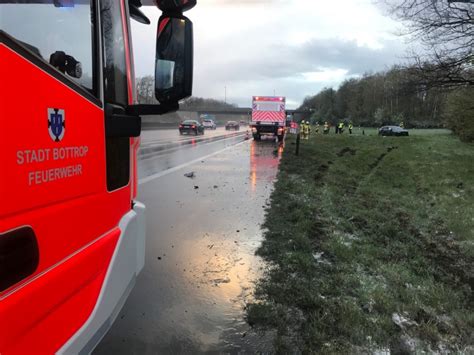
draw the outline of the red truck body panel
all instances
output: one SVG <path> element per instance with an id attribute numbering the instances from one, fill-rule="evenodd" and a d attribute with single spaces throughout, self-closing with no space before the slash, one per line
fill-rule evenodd
<path id="1" fill-rule="evenodd" d="M 286 99 L 283 97 L 276 97 L 254 96 L 252 102 L 252 124 L 257 125 L 272 125 L 276 124 L 280 126 L 284 127 L 286 123 Z"/>
<path id="2" fill-rule="evenodd" d="M 0 124 L 2 135 L 0 142 L 0 237 L 20 227 L 27 226 L 34 231 L 39 248 L 39 261 L 35 271 L 27 277 L 0 292 L 0 354 L 25 354 L 54 353 L 82 327 L 94 309 L 113 255 L 122 232 L 118 226 L 121 218 L 131 210 L 131 201 L 137 192 L 136 155 L 140 139 L 131 139 L 131 167 L 129 184 L 115 191 L 107 191 L 106 167 L 105 126 L 103 103 L 90 97 L 75 89 L 74 83 L 69 83 L 66 77 L 60 80 L 43 68 L 43 64 L 24 48 L 20 50 L 6 43 L 0 43 Z M 55 109 L 60 111 L 64 121 L 63 138 L 54 140 L 48 126 L 48 120 Z M 128 88 L 133 86 L 133 71 L 128 69 Z M 129 26 L 125 14 L 125 2 L 121 0 L 124 25 Z M 126 41 L 127 63 L 130 68 L 132 61 Z M 133 103 L 133 90 L 129 90 L 129 103 Z"/>

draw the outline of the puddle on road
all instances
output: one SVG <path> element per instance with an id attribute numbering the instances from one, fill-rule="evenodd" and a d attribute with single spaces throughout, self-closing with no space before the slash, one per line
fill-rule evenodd
<path id="1" fill-rule="evenodd" d="M 273 339 L 267 334 L 255 333 L 244 321 L 246 303 L 252 300 L 255 280 L 261 275 L 263 264 L 254 254 L 261 242 L 260 225 L 263 221 L 265 204 L 270 195 L 283 148 L 270 141 L 256 142 L 252 141 L 221 154 L 189 169 L 195 171 L 196 176 L 193 180 L 182 175 L 188 171 L 180 171 L 145 186 L 141 193 L 148 209 L 147 259 L 145 269 L 139 279 L 135 288 L 113 327 L 95 352 L 100 353 L 241 353 L 271 352 Z M 173 189 L 178 192 L 170 194 Z"/>

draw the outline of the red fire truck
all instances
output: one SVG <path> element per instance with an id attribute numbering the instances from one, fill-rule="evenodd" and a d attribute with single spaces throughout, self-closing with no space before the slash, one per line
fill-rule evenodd
<path id="1" fill-rule="evenodd" d="M 262 135 L 271 135 L 278 138 L 279 143 L 283 141 L 285 133 L 286 119 L 286 101 L 285 97 L 278 97 L 254 96 L 252 102 L 252 119 L 250 125 L 252 128 L 253 138 L 256 140 L 260 140 Z"/>
<path id="2" fill-rule="evenodd" d="M 196 4 L 196 0 L 0 0 L 0 238 L 0 354 L 90 353 L 110 327 L 131 290 L 144 262 L 145 234 L 145 206 L 137 201 L 137 153 L 142 114 L 161 114 L 178 109 L 178 101 L 191 95 L 193 56 L 192 22 L 182 14 Z M 137 105 L 135 100 L 130 18 L 145 24 L 151 23 L 140 9 L 141 5 L 150 5 L 162 12 L 157 28 L 156 51 L 155 93 L 160 105 Z"/>

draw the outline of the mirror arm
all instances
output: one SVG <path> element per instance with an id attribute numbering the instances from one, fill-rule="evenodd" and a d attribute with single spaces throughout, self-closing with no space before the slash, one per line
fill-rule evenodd
<path id="1" fill-rule="evenodd" d="M 178 9 L 179 10 L 168 10 L 163 12 L 161 16 L 161 17 L 182 18 L 183 18 L 183 11 Z"/>
<path id="2" fill-rule="evenodd" d="M 196 5 L 197 1 L 198 0 L 184 0 L 186 1 L 181 0 L 179 5 L 176 4 L 177 1 L 175 0 L 173 5 L 169 5 L 170 1 L 166 2 L 167 1 L 160 1 L 158 7 L 163 13 L 170 11 L 178 10 L 182 12 L 183 12 L 187 11 L 191 9 Z M 149 1 L 144 1 L 147 2 Z"/>
<path id="3" fill-rule="evenodd" d="M 140 116 L 145 115 L 162 115 L 167 113 L 174 112 L 179 110 L 179 103 L 175 102 L 177 103 L 164 105 L 162 104 L 157 105 L 149 104 L 143 104 L 129 105 L 126 109 L 126 113 L 130 115 Z"/>
<path id="4" fill-rule="evenodd" d="M 149 25 L 151 22 L 147 16 L 139 9 L 139 7 L 132 3 L 129 3 L 130 18 L 131 17 L 132 18 L 140 23 L 144 24 Z"/>

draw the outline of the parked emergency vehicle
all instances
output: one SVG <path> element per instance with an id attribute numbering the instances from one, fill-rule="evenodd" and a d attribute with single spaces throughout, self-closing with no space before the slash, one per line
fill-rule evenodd
<path id="1" fill-rule="evenodd" d="M 285 133 L 286 117 L 286 101 L 285 97 L 274 97 L 254 96 L 252 103 L 252 119 L 250 125 L 252 129 L 253 138 L 256 140 L 260 140 L 262 135 L 271 135 L 277 137 L 278 141 L 283 141 Z"/>
<path id="2" fill-rule="evenodd" d="M 107 332 L 125 301 L 144 263 L 145 233 L 145 206 L 137 201 L 137 176 L 136 165 L 142 114 L 161 114 L 178 109 L 178 101 L 191 95 L 192 79 L 192 24 L 182 13 L 196 5 L 196 0 L 0 0 L 0 331 L 0 354 L 89 353 Z M 151 23 L 140 9 L 142 3 L 163 12 L 158 23 L 156 43 L 151 37 L 148 45 L 156 47 L 155 94 L 161 105 L 136 105 L 130 17 L 144 24 Z"/>

